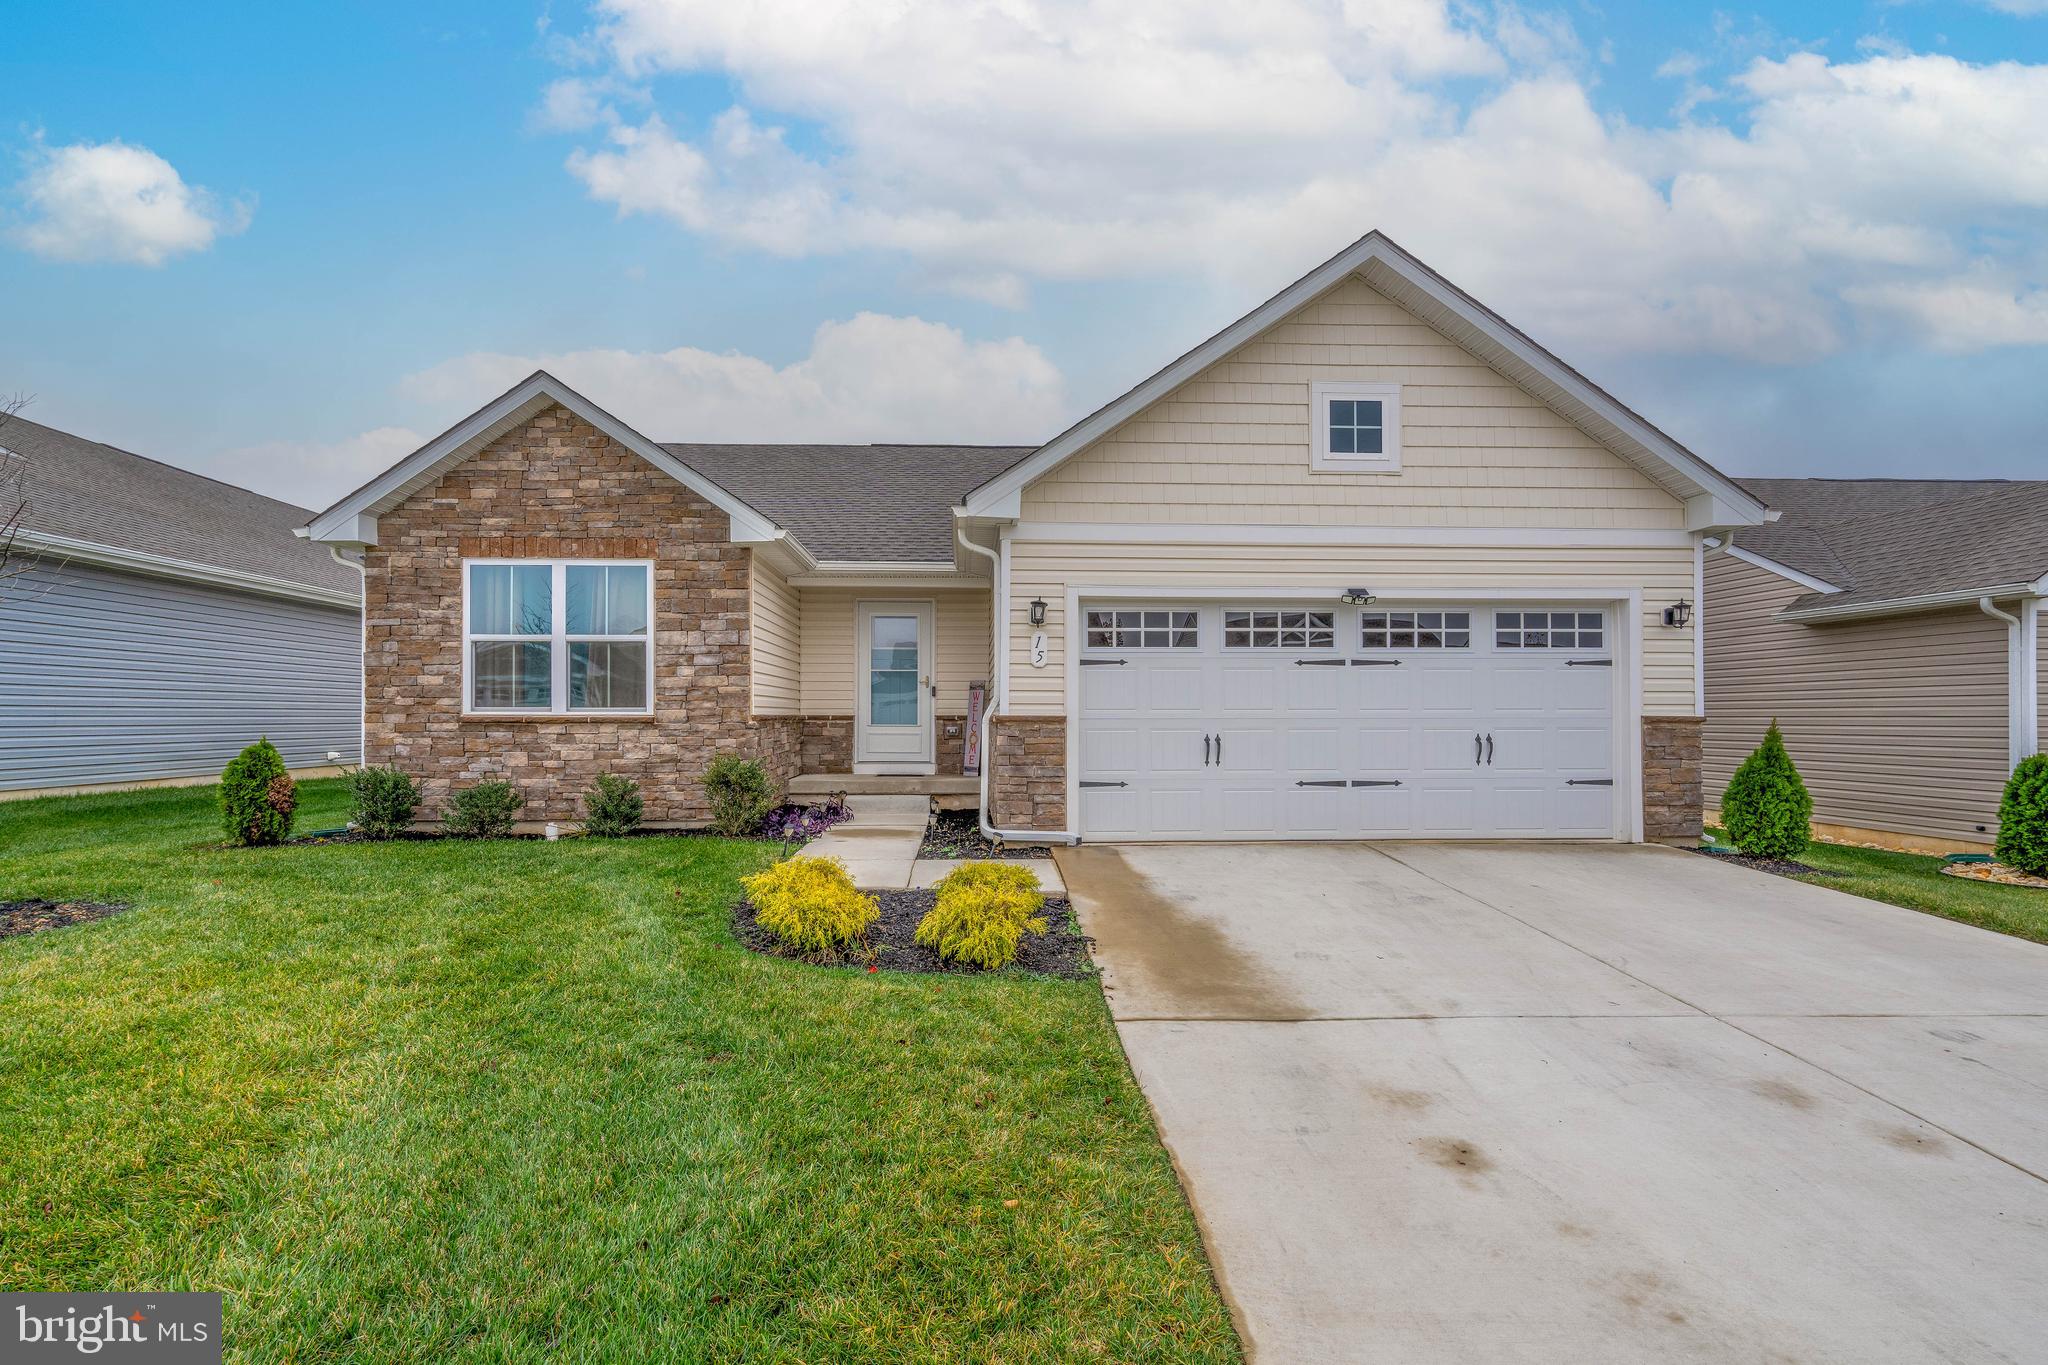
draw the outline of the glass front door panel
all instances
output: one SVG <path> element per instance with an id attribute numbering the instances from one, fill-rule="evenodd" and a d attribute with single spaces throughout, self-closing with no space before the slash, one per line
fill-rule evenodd
<path id="1" fill-rule="evenodd" d="M 869 724 L 880 727 L 909 727 L 918 724 L 920 674 L 918 617 L 910 615 L 876 615 L 871 618 L 869 712 Z"/>

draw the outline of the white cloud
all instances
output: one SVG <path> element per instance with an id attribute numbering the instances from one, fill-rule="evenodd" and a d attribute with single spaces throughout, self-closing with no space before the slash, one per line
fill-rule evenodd
<path id="1" fill-rule="evenodd" d="M 1987 276 L 1969 275 L 1929 282 L 1868 286 L 1851 291 L 1855 301 L 1874 310 L 1893 312 L 1916 329 L 1927 343 L 1939 351 L 1966 353 L 2001 345 L 2048 345 L 2048 289 L 2023 287 L 1993 273 Z"/>
<path id="2" fill-rule="evenodd" d="M 248 226 L 254 205 L 245 198 L 223 207 L 208 190 L 187 184 L 171 164 L 148 149 L 119 141 L 48 146 L 38 141 L 28 154 L 28 172 L 14 190 L 23 217 L 10 234 L 19 245 L 48 259 L 72 262 L 105 261 L 158 267 L 175 255 L 204 250 L 220 236 L 238 234 Z"/>
<path id="3" fill-rule="evenodd" d="M 466 413 L 537 369 L 545 369 L 652 439 L 665 441 L 862 442 L 872 441 L 1033 442 L 1051 436 L 1065 414 L 1061 376 L 1037 347 L 1019 338 L 972 342 L 950 326 L 913 318 L 863 313 L 816 329 L 808 356 L 782 367 L 757 357 L 682 347 L 662 352 L 591 350 L 535 355 L 477 353 L 458 357 L 404 379 L 402 394 L 442 415 Z"/>
<path id="4" fill-rule="evenodd" d="M 227 450 L 208 459 L 205 470 L 209 475 L 299 505 L 320 509 L 363 483 L 425 443 L 426 437 L 403 427 L 381 427 L 336 442 L 272 441 Z M 475 406 L 488 395 L 480 395 Z"/>
<path id="5" fill-rule="evenodd" d="M 1647 348 L 1793 362 L 1826 353 L 1868 329 L 1907 325 L 1880 292 L 1943 281 L 1979 258 L 2023 282 L 2048 250 L 2039 218 L 2048 187 L 2048 67 L 1873 51 L 1839 62 L 1811 53 L 1754 60 L 1717 89 L 1700 83 L 1701 65 L 1679 53 L 1662 70 L 1687 84 L 1676 125 L 1650 129 L 1599 113 L 1574 66 L 1585 54 L 1556 14 L 1446 0 L 1270 0 L 903 0 L 886 7 L 771 0 L 708 6 L 677 0 L 602 0 L 583 52 L 608 54 L 608 78 L 635 84 L 666 74 L 719 74 L 739 92 L 736 105 L 700 129 L 660 116 L 604 117 L 605 141 L 576 150 L 567 164 L 593 197 L 625 213 L 656 214 L 714 240 L 787 257 L 876 250 L 903 254 L 920 281 L 985 300 L 1021 305 L 1029 282 L 1200 272 L 1247 297 L 1379 225 L 1547 339 L 1611 351 Z M 1990 309 L 1976 344 L 2003 344 L 2013 325 Z M 1954 345 L 1974 344 L 1968 312 L 1945 325 Z M 1703 106 L 1724 112 L 1727 122 L 1694 122 Z M 1763 42 L 1735 35 L 1729 52 Z"/>

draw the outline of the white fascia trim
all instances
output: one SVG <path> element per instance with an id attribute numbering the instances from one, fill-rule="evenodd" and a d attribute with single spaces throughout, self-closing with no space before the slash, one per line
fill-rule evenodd
<path id="1" fill-rule="evenodd" d="M 937 589 L 988 589 L 991 585 L 990 577 L 932 570 L 928 565 L 923 573 L 882 573 L 851 570 L 840 572 L 827 571 L 789 575 L 786 581 L 792 586 L 801 588 L 872 587 L 911 587 Z"/>
<path id="2" fill-rule="evenodd" d="M 1132 543 L 1166 545 L 1288 545 L 1542 548 L 1552 546 L 1573 548 L 1688 549 L 1696 542 L 1693 534 L 1683 530 L 1621 530 L 1584 528 L 1363 526 L 1352 527 L 1175 523 L 1071 523 L 1023 522 L 1010 531 L 1014 540 L 1095 543 Z"/>
<path id="3" fill-rule="evenodd" d="M 1761 502 L 1694 456 L 1443 281 L 1375 230 L 1237 321 L 1039 449 L 1027 459 L 969 493 L 961 505 L 969 516 L 988 516 L 999 502 L 1017 496 L 1025 486 L 1367 265 L 1375 262 L 1584 404 L 1598 416 L 1642 445 L 1648 453 L 1717 501 L 1710 521 L 1689 527 L 1762 524 L 1768 511 Z M 1689 520 L 1704 514 L 1688 504 Z"/>
<path id="4" fill-rule="evenodd" d="M 293 582 L 277 578 L 23 529 L 14 541 L 19 550 L 68 562 L 85 563 L 144 575 L 199 583 L 259 594 L 360 611 L 362 604 L 361 594 Z"/>
<path id="5" fill-rule="evenodd" d="M 1752 565 L 1813 591 L 1830 594 L 1840 593 L 1843 589 L 1829 582 L 1793 569 L 1783 564 L 1733 544 L 1726 545 L 1723 552 L 1738 560 Z"/>
<path id="6" fill-rule="evenodd" d="M 2024 598 L 2041 596 L 2039 583 L 2018 583 L 1979 589 L 1959 590 L 1831 607 L 1824 604 L 1802 609 L 1789 609 L 1778 612 L 1773 619 L 1787 622 L 1804 623 L 1859 619 L 1906 614 L 1955 606 L 1973 606 L 1982 598 Z"/>
<path id="7" fill-rule="evenodd" d="M 534 374 L 313 519 L 307 529 L 312 540 L 361 543 L 359 517 L 372 517 L 396 503 L 414 480 L 428 473 L 440 462 L 531 407 L 536 412 L 548 402 L 559 404 L 610 438 L 629 449 L 728 515 L 734 543 L 756 544 L 773 542 L 787 535 L 772 520 L 682 462 L 545 371 Z M 374 535 L 374 519 L 367 528 Z"/>
<path id="8" fill-rule="evenodd" d="M 1336 601 L 1347 589 L 1341 586 L 1297 585 L 1285 587 L 1264 587 L 1229 584 L 1205 586 L 1076 586 L 1069 589 L 1070 596 L 1101 601 L 1214 600 Z M 1574 585 L 1570 586 L 1513 588 L 1407 588 L 1375 595 L 1375 603 L 1398 604 L 1410 602 L 1466 602 L 1631 601 L 1640 611 L 1641 589 L 1633 586 Z"/>

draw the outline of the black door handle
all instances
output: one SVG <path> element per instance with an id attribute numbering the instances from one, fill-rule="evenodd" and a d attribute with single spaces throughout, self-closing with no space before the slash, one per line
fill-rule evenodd
<path id="1" fill-rule="evenodd" d="M 1475 766 L 1479 766 L 1483 760 L 1483 737 L 1479 734 L 1475 732 Z"/>
<path id="2" fill-rule="evenodd" d="M 1211 761 L 1210 754 L 1211 736 L 1205 734 L 1203 738 L 1204 740 L 1204 766 L 1209 766 Z"/>
<path id="3" fill-rule="evenodd" d="M 1221 743 L 1222 737 L 1220 731 L 1215 737 L 1215 761 L 1217 766 L 1221 765 L 1222 744 Z"/>
<path id="4" fill-rule="evenodd" d="M 1486 754 L 1486 764 L 1490 767 L 1493 761 L 1494 741 L 1493 737 L 1490 733 L 1485 736 Z"/>

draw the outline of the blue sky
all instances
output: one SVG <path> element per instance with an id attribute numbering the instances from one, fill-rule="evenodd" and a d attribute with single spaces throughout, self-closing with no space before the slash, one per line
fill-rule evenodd
<path id="1" fill-rule="evenodd" d="M 2048 476 L 2048 0 L 1771 6 L 1740 10 L 1482 4 L 1047 0 L 1024 6 L 908 0 L 884 20 L 859 4 L 611 0 L 594 8 L 505 4 L 195 7 L 108 4 L 16 7 L 0 66 L 0 241 L 0 391 L 34 393 L 27 416 L 317 506 L 544 362 L 658 439 L 1040 439 L 1155 368 L 1368 228 L 1379 226 L 1730 472 Z"/>

